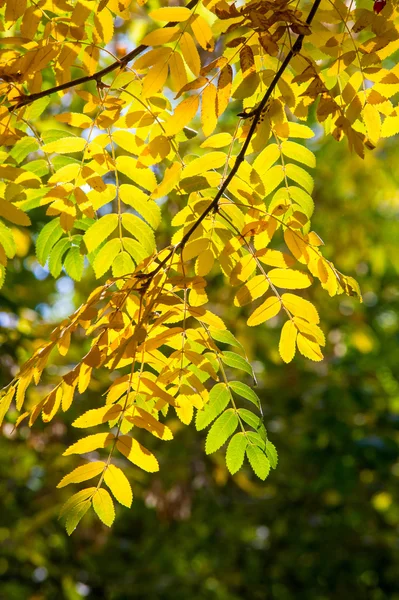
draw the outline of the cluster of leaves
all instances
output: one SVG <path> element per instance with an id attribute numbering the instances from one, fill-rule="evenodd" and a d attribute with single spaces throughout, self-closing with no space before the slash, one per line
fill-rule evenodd
<path id="1" fill-rule="evenodd" d="M 99 477 L 98 485 L 74 494 L 62 510 L 70 533 L 91 505 L 107 526 L 114 520 L 114 507 L 103 480 L 121 504 L 131 505 L 132 491 L 122 471 L 111 462 L 115 450 L 149 473 L 158 470 L 157 458 L 128 432 L 143 428 L 162 440 L 172 439 L 172 431 L 159 420 L 172 408 L 184 424 L 192 421 L 195 408 L 197 430 L 211 425 L 205 451 L 214 452 L 230 439 L 225 458 L 232 474 L 239 470 L 246 456 L 255 473 L 263 480 L 277 463 L 276 449 L 268 440 L 257 395 L 242 381 L 229 381 L 230 369 L 238 369 L 255 378 L 242 348 L 217 315 L 207 308 L 207 276 L 220 270 L 231 287 L 238 287 L 233 303 L 240 308 L 262 299 L 248 317 L 248 326 L 260 325 L 282 312 L 287 318 L 281 330 L 279 349 L 282 360 L 290 363 L 297 350 L 311 360 L 322 361 L 325 341 L 315 306 L 305 297 L 281 290 L 304 290 L 317 278 L 329 294 L 361 295 L 356 280 L 341 273 L 321 254 L 322 240 L 311 228 L 314 154 L 303 142 L 315 136 L 306 122 L 313 106 L 319 123 L 339 141 L 344 136 L 358 155 L 399 130 L 399 117 L 391 100 L 397 91 L 397 76 L 388 61 L 399 45 L 398 14 L 392 5 L 376 16 L 369 8 L 348 7 L 339 0 L 292 4 L 286 0 L 244 3 L 238 8 L 233 2 L 192 0 L 187 7 L 161 7 L 148 13 L 130 0 L 88 0 L 28 3 L 9 0 L 1 10 L 4 29 L 14 31 L 0 57 L 2 107 L 0 111 L 2 219 L 21 228 L 31 224 L 27 212 L 45 206 L 50 219 L 36 240 L 37 260 L 57 278 L 63 270 L 78 282 L 89 264 L 98 280 L 112 273 L 67 320 L 61 323 L 6 388 L 0 403 L 1 418 L 14 400 L 19 411 L 18 425 L 27 418 L 31 426 L 41 413 L 44 423 L 70 408 L 76 390 L 83 395 L 96 369 L 106 368 L 118 375 L 109 388 L 105 404 L 86 412 L 73 423 L 79 429 L 108 423 L 108 432 L 86 436 L 65 451 L 82 455 L 109 446 L 108 459 L 85 464 L 62 479 L 61 486 Z M 73 333 L 83 328 L 91 348 L 43 399 L 33 402 L 24 396 L 32 381 L 37 385 L 55 347 L 65 357 Z M 141 25 L 139 46 L 117 59 L 114 26 L 133 19 Z M 168 247 L 158 249 L 155 235 L 162 222 L 161 203 L 172 197 L 183 207 L 171 220 L 176 230 Z M 53 108 L 49 96 L 72 88 L 80 103 L 77 111 L 62 112 L 58 105 L 54 119 L 58 124 L 42 130 L 39 118 Z M 0 280 L 16 250 L 12 230 L 0 220 Z M 239 104 L 242 111 L 230 131 L 216 131 L 227 112 Z M 197 156 L 185 153 L 186 139 L 202 134 Z M 237 406 L 238 397 L 255 404 L 258 414 Z M 84 70 L 85 76 L 73 80 L 75 69 Z M 235 347 L 240 353 L 220 349 L 220 344 Z"/>

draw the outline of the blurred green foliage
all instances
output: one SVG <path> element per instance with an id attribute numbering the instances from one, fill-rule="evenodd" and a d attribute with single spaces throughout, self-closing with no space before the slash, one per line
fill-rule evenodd
<path id="1" fill-rule="evenodd" d="M 399 160 L 399 148 L 393 143 L 369 153 L 365 161 L 349 155 L 346 147 L 331 140 L 317 149 L 315 230 L 322 236 L 337 267 L 359 279 L 365 299 L 362 305 L 350 298 L 330 298 L 318 287 L 311 296 L 321 311 L 324 330 L 329 331 L 326 358 L 320 365 L 298 357 L 288 366 L 283 365 L 277 351 L 279 329 L 275 323 L 248 331 L 245 316 L 232 308 L 231 291 L 217 275 L 212 284 L 212 302 L 246 347 L 259 377 L 259 389 L 269 436 L 280 452 L 279 467 L 261 484 L 247 471 L 230 478 L 221 455 L 204 456 L 204 436 L 174 420 L 175 440 L 167 444 L 152 442 L 161 464 L 160 474 L 148 475 L 131 466 L 123 466 L 133 485 L 135 499 L 131 510 L 119 509 L 115 525 L 110 530 L 88 515 L 70 539 L 56 516 L 69 491 L 55 489 L 58 481 L 70 468 L 77 466 L 76 457 L 62 458 L 62 451 L 77 438 L 69 425 L 75 416 L 74 409 L 45 427 L 39 423 L 30 432 L 25 426 L 13 433 L 12 412 L 0 438 L 0 596 L 1 600 L 155 599 L 254 600 L 399 600 L 399 455 L 399 345 L 399 176 L 395 170 Z M 21 233 L 20 256 L 13 260 L 0 300 L 0 384 L 6 384 L 37 341 L 49 334 L 49 322 L 65 317 L 73 304 L 78 305 L 93 284 L 89 277 L 74 287 L 67 276 L 55 283 L 35 261 L 32 244 Z M 77 404 L 93 406 L 107 384 L 101 377 Z M 63 371 L 59 357 L 46 375 L 48 383 Z M 43 213 L 38 209 L 33 216 L 35 234 L 43 224 Z M 72 363 L 84 340 L 77 338 L 68 359 Z"/>

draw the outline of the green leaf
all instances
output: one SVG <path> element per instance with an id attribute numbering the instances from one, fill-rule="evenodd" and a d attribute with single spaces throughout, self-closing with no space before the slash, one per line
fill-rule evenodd
<path id="1" fill-rule="evenodd" d="M 15 160 L 18 165 L 31 153 L 35 151 L 39 148 L 39 144 L 35 137 L 27 136 L 17 141 L 10 151 L 9 156 Z"/>
<path id="2" fill-rule="evenodd" d="M 74 245 L 68 252 L 65 259 L 64 264 L 65 269 L 67 273 L 72 279 L 76 281 L 80 281 L 82 277 L 84 264 L 84 256 L 80 254 L 80 249 Z"/>
<path id="3" fill-rule="evenodd" d="M 248 441 L 244 433 L 240 432 L 233 436 L 228 445 L 226 453 L 226 464 L 229 471 L 232 475 L 239 471 L 242 465 L 244 460 L 246 447 L 247 447 Z"/>
<path id="4" fill-rule="evenodd" d="M 112 265 L 112 272 L 114 277 L 121 277 L 127 274 L 133 273 L 135 266 L 130 256 L 126 251 L 122 251 L 115 259 Z"/>
<path id="5" fill-rule="evenodd" d="M 154 251 L 155 247 L 155 239 L 154 234 L 152 230 L 143 220 L 136 216 L 125 212 L 122 216 L 122 223 L 123 227 L 137 239 L 142 245 L 147 254 L 150 255 Z"/>
<path id="6" fill-rule="evenodd" d="M 252 427 L 256 430 L 258 429 L 261 424 L 261 419 L 250 411 L 246 409 L 240 408 L 238 411 L 239 415 L 243 421 Z"/>
<path id="7" fill-rule="evenodd" d="M 221 358 L 224 363 L 232 368 L 242 370 L 246 372 L 251 376 L 253 375 L 253 371 L 251 366 L 246 359 L 235 353 L 227 351 L 221 353 Z"/>
<path id="8" fill-rule="evenodd" d="M 53 248 L 50 255 L 48 266 L 51 274 L 56 278 L 60 275 L 62 268 L 62 259 L 66 251 L 70 248 L 71 244 L 70 240 L 67 237 L 58 241 Z"/>
<path id="9" fill-rule="evenodd" d="M 260 479 L 265 480 L 270 470 L 270 463 L 268 459 L 262 450 L 258 446 L 254 445 L 248 445 L 246 449 L 246 454 L 248 458 L 250 464 L 254 472 Z"/>
<path id="10" fill-rule="evenodd" d="M 202 410 L 198 410 L 195 424 L 198 431 L 202 430 L 208 426 L 226 407 L 230 400 L 230 394 L 227 386 L 223 383 L 219 383 L 214 385 L 209 394 L 209 401 Z"/>
<path id="11" fill-rule="evenodd" d="M 206 454 L 211 454 L 220 448 L 235 431 L 239 423 L 238 417 L 235 409 L 231 408 L 226 410 L 223 414 L 219 416 L 212 426 L 207 436 L 205 447 Z"/>
<path id="12" fill-rule="evenodd" d="M 60 518 L 66 517 L 66 529 L 69 536 L 72 533 L 83 516 L 89 508 L 91 503 L 91 498 L 96 490 L 95 486 L 90 488 L 87 488 L 78 492 L 68 499 L 61 509 L 59 517 Z"/>
<path id="13" fill-rule="evenodd" d="M 103 488 L 99 488 L 92 498 L 93 507 L 96 513 L 102 522 L 109 527 L 111 526 L 115 518 L 115 511 L 113 502 L 111 497 L 108 491 Z"/>
<path id="14" fill-rule="evenodd" d="M 102 242 L 108 238 L 111 233 L 115 230 L 118 225 L 118 214 L 107 214 L 94 223 L 86 232 L 83 238 L 89 253 L 99 246 Z"/>
<path id="15" fill-rule="evenodd" d="M 113 263 L 120 251 L 122 246 L 119 238 L 118 238 L 107 241 L 105 245 L 99 250 L 93 263 L 93 267 L 96 277 L 99 278 L 107 272 Z"/>
<path id="16" fill-rule="evenodd" d="M 16 250 L 16 246 L 14 238 L 11 230 L 0 220 L 0 244 L 3 246 L 5 253 L 8 258 L 13 258 L 15 254 Z"/>
<path id="17" fill-rule="evenodd" d="M 217 330 L 210 327 L 210 333 L 212 338 L 219 342 L 231 345 L 231 346 L 236 347 L 244 351 L 244 349 L 241 344 L 230 331 L 226 330 Z"/>
<path id="18" fill-rule="evenodd" d="M 275 447 L 271 442 L 267 440 L 266 445 L 266 453 L 268 458 L 270 462 L 271 467 L 274 469 L 276 468 L 278 461 L 278 456 L 277 451 Z"/>
<path id="19" fill-rule="evenodd" d="M 52 249 L 63 233 L 63 231 L 60 225 L 60 218 L 55 218 L 45 225 L 41 231 L 37 239 L 36 244 L 36 255 L 39 263 L 44 266 L 49 256 Z"/>
<path id="20" fill-rule="evenodd" d="M 246 399 L 251 402 L 260 409 L 261 405 L 260 400 L 256 393 L 249 386 L 244 383 L 237 381 L 230 381 L 229 384 L 230 388 L 238 395 Z"/>
<path id="21" fill-rule="evenodd" d="M 159 206 L 145 193 L 134 185 L 126 184 L 122 184 L 119 189 L 119 193 L 120 197 L 124 203 L 132 207 L 138 214 L 142 216 L 153 229 L 155 229 L 159 226 L 161 219 L 161 211 Z"/>
<path id="22" fill-rule="evenodd" d="M 264 451 L 265 451 L 266 447 L 266 439 L 260 434 L 262 433 L 263 435 L 263 431 L 258 430 L 257 432 L 251 431 L 247 431 L 247 436 L 251 444 L 256 445 Z"/>

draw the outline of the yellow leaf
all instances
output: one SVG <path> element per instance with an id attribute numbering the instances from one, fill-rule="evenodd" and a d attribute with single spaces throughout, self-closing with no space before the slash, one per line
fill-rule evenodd
<path id="1" fill-rule="evenodd" d="M 200 146 L 202 148 L 220 148 L 225 147 L 230 145 L 233 138 L 230 133 L 220 133 L 213 135 L 206 139 Z"/>
<path id="2" fill-rule="evenodd" d="M 29 226 L 31 223 L 31 221 L 27 214 L 10 202 L 4 199 L 0 198 L 0 217 L 3 217 L 7 220 L 17 225 L 24 226 Z"/>
<path id="3" fill-rule="evenodd" d="M 313 338 L 310 338 L 304 334 L 298 333 L 297 339 L 297 343 L 298 349 L 304 356 L 314 361 L 320 361 L 324 358 L 319 345 L 315 342 Z"/>
<path id="4" fill-rule="evenodd" d="M 381 130 L 381 137 L 385 138 L 390 137 L 399 133 L 399 116 L 387 116 L 384 120 Z"/>
<path id="5" fill-rule="evenodd" d="M 256 255 L 260 262 L 270 266 L 285 268 L 292 266 L 296 263 L 292 257 L 282 252 L 275 250 L 267 249 L 257 250 Z"/>
<path id="6" fill-rule="evenodd" d="M 312 277 L 308 274 L 300 271 L 296 271 L 291 269 L 277 269 L 279 268 L 269 271 L 268 276 L 273 284 L 277 287 L 281 288 L 292 289 L 303 289 L 309 287 L 312 283 Z"/>
<path id="7" fill-rule="evenodd" d="M 300 262 L 304 264 L 308 263 L 310 259 L 308 246 L 304 239 L 303 235 L 298 231 L 293 231 L 287 228 L 284 232 L 284 239 L 289 249 L 295 258 Z"/>
<path id="8" fill-rule="evenodd" d="M 187 77 L 186 68 L 183 60 L 179 52 L 174 52 L 170 57 L 169 61 L 170 75 L 172 83 L 172 89 L 176 92 L 180 91 L 187 83 Z"/>
<path id="9" fill-rule="evenodd" d="M 295 160 L 304 164 L 312 168 L 316 167 L 316 161 L 315 156 L 309 149 L 302 145 L 295 142 L 289 141 L 283 141 L 281 145 L 282 151 L 284 155 Z"/>
<path id="10" fill-rule="evenodd" d="M 211 135 L 215 128 L 217 124 L 216 105 L 216 87 L 210 82 L 205 88 L 202 93 L 201 116 L 201 123 L 203 132 L 206 137 Z"/>
<path id="11" fill-rule="evenodd" d="M 164 126 L 166 136 L 172 136 L 181 131 L 194 117 L 198 109 L 199 101 L 199 96 L 192 96 L 182 101 L 176 108 L 174 112 L 166 122 Z"/>
<path id="12" fill-rule="evenodd" d="M 257 275 L 250 280 L 242 286 L 236 294 L 234 300 L 234 306 L 243 306 L 249 303 L 262 296 L 268 290 L 269 286 L 269 282 L 264 275 Z"/>
<path id="13" fill-rule="evenodd" d="M 77 428 L 83 428 L 90 427 L 104 423 L 114 420 L 118 418 L 122 410 L 122 406 L 119 404 L 110 406 L 106 405 L 100 408 L 94 409 L 87 411 L 73 422 L 72 425 Z"/>
<path id="14" fill-rule="evenodd" d="M 104 9 L 94 14 L 94 23 L 96 31 L 100 39 L 104 44 L 108 44 L 112 40 L 114 33 L 114 20 L 112 15 L 108 8 L 105 7 Z"/>
<path id="15" fill-rule="evenodd" d="M 247 254 L 238 260 L 232 271 L 230 275 L 230 282 L 233 286 L 235 285 L 239 285 L 249 279 L 256 269 L 257 264 L 255 259 L 252 254 Z"/>
<path id="16" fill-rule="evenodd" d="M 313 138 L 315 134 L 311 128 L 303 124 L 293 122 L 289 122 L 289 137 L 295 138 L 299 138 L 308 139 Z"/>
<path id="17" fill-rule="evenodd" d="M 78 467 L 71 472 L 62 479 L 57 486 L 57 488 L 63 487 L 72 483 L 79 483 L 90 479 L 98 475 L 103 471 L 106 466 L 106 463 L 99 461 L 94 462 L 90 462 L 84 465 Z"/>
<path id="18" fill-rule="evenodd" d="M 0 399 L 0 426 L 1 426 L 5 415 L 8 411 L 14 396 L 16 389 L 15 387 L 11 387 L 9 391 Z"/>
<path id="19" fill-rule="evenodd" d="M 156 437 L 165 441 L 173 439 L 173 434 L 169 427 L 160 422 L 153 416 L 147 411 L 137 406 L 135 406 L 133 410 L 134 411 L 133 416 L 128 416 L 127 420 L 140 428 L 144 428 L 151 433 Z"/>
<path id="20" fill-rule="evenodd" d="M 288 363 L 291 362 L 295 354 L 296 346 L 297 333 L 297 329 L 294 323 L 290 320 L 284 324 L 282 329 L 281 334 L 279 345 L 279 351 L 280 355 L 284 362 Z"/>
<path id="21" fill-rule="evenodd" d="M 154 229 L 156 229 L 160 223 L 161 219 L 161 212 L 159 206 L 147 195 L 141 190 L 135 186 L 128 184 L 122 184 L 119 188 L 120 197 L 124 203 L 134 208 L 147 222 Z"/>
<path id="22" fill-rule="evenodd" d="M 133 493 L 129 481 L 121 469 L 110 463 L 104 473 L 104 480 L 107 485 L 119 503 L 130 508 L 133 500 Z"/>
<path id="23" fill-rule="evenodd" d="M 85 233 L 83 238 L 87 248 L 88 252 L 91 252 L 99 246 L 104 240 L 108 238 L 111 233 L 115 230 L 118 224 L 118 214 L 109 214 L 102 217 L 92 225 Z"/>
<path id="24" fill-rule="evenodd" d="M 126 435 L 121 435 L 116 444 L 118 450 L 134 464 L 148 472 L 155 472 L 159 470 L 159 465 L 156 457 L 136 440 Z"/>
<path id="25" fill-rule="evenodd" d="M 142 169 L 137 167 L 137 160 L 128 156 L 118 156 L 116 160 L 116 166 L 117 170 L 124 174 L 141 187 L 151 192 L 156 188 L 157 182 L 153 171 L 148 168 Z"/>
<path id="26" fill-rule="evenodd" d="M 154 200 L 160 198 L 169 194 L 173 190 L 180 178 L 182 170 L 182 166 L 180 162 L 175 162 L 165 170 L 162 181 L 152 192 L 151 196 Z"/>
<path id="27" fill-rule="evenodd" d="M 151 32 L 144 37 L 142 44 L 149 46 L 154 46 L 161 45 L 177 40 L 179 36 L 180 29 L 177 27 L 172 27 L 168 28 L 161 28 Z"/>
<path id="28" fill-rule="evenodd" d="M 71 125 L 70 126 L 84 129 L 89 127 L 92 123 L 92 119 L 84 114 L 78 113 L 62 113 L 64 114 L 54 115 L 54 117 L 57 121 Z"/>
<path id="29" fill-rule="evenodd" d="M 268 298 L 252 313 L 247 322 L 248 326 L 255 326 L 264 322 L 272 318 L 278 314 L 282 306 L 279 298 L 274 296 Z"/>
<path id="30" fill-rule="evenodd" d="M 115 518 L 115 511 L 113 502 L 111 497 L 109 493 L 104 488 L 97 489 L 92 498 L 93 509 L 96 513 L 102 522 L 109 527 L 111 526 Z"/>
<path id="31" fill-rule="evenodd" d="M 366 104 L 363 110 L 363 118 L 366 128 L 367 134 L 370 140 L 375 146 L 380 138 L 381 132 L 381 121 L 380 114 L 376 107 L 370 104 Z"/>
<path id="32" fill-rule="evenodd" d="M 288 293 L 282 294 L 282 300 L 285 306 L 289 312 L 295 316 L 301 317 L 307 320 L 308 322 L 316 324 L 319 323 L 319 316 L 317 311 L 313 304 L 307 300 L 298 296 Z"/>
<path id="33" fill-rule="evenodd" d="M 228 63 L 221 71 L 218 80 L 217 90 L 216 107 L 216 112 L 218 117 L 224 112 L 227 107 L 230 100 L 231 94 L 233 75 L 232 67 Z"/>
<path id="34" fill-rule="evenodd" d="M 205 50 L 212 52 L 214 49 L 214 43 L 212 31 L 210 27 L 203 17 L 197 14 L 191 18 L 190 25 L 194 35 L 200 46 Z"/>
<path id="35" fill-rule="evenodd" d="M 203 277 L 208 274 L 211 270 L 214 264 L 215 258 L 213 253 L 210 249 L 206 249 L 201 253 L 199 254 L 196 262 L 195 269 L 196 274 Z"/>
<path id="36" fill-rule="evenodd" d="M 150 68 L 148 73 L 145 77 L 143 81 L 142 95 L 145 99 L 149 97 L 160 91 L 163 87 L 166 81 L 168 74 L 168 64 L 167 59 L 161 59 L 160 61 Z"/>
<path id="37" fill-rule="evenodd" d="M 210 152 L 200 157 L 195 159 L 190 163 L 185 168 L 183 172 L 184 178 L 188 178 L 197 175 L 202 174 L 206 171 L 214 169 L 219 168 L 225 165 L 226 161 L 226 154 L 223 152 L 216 152 Z"/>
<path id="38" fill-rule="evenodd" d="M 184 22 L 192 15 L 189 9 L 185 7 L 165 7 L 163 8 L 155 9 L 148 14 L 154 20 L 169 22 Z"/>
<path id="39" fill-rule="evenodd" d="M 205 238 L 201 238 L 187 243 L 182 252 L 182 257 L 183 261 L 187 261 L 197 256 L 203 252 L 208 248 L 209 244 L 209 240 Z"/>
<path id="40" fill-rule="evenodd" d="M 110 433 L 99 433 L 92 435 L 88 436 L 79 440 L 67 448 L 67 450 L 62 454 L 66 456 L 73 454 L 84 454 L 90 452 L 99 448 L 105 448 L 116 437 Z"/>
<path id="41" fill-rule="evenodd" d="M 180 47 L 183 57 L 189 68 L 196 77 L 199 75 L 201 67 L 201 63 L 199 54 L 196 46 L 194 41 L 192 37 L 188 32 L 184 32 L 181 37 L 180 42 Z"/>
<path id="42" fill-rule="evenodd" d="M 301 317 L 295 316 L 293 320 L 295 324 L 299 331 L 309 337 L 313 337 L 318 344 L 318 345 L 325 346 L 325 338 L 324 334 L 320 328 L 317 324 L 308 322 Z"/>
<path id="43" fill-rule="evenodd" d="M 188 307 L 188 313 L 196 319 L 209 325 L 209 326 L 219 330 L 223 330 L 227 328 L 226 327 L 221 318 L 215 315 L 211 312 L 201 307 Z"/>
<path id="44" fill-rule="evenodd" d="M 41 149 L 47 153 L 51 153 L 55 152 L 59 154 L 67 154 L 75 152 L 79 152 L 83 150 L 86 144 L 86 140 L 82 138 L 78 137 L 65 137 L 53 142 L 43 145 Z M 76 166 L 74 165 L 67 165 L 70 166 Z"/>

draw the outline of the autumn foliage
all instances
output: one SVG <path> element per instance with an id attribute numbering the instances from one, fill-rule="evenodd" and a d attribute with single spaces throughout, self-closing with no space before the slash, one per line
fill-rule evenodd
<path id="1" fill-rule="evenodd" d="M 107 487 L 119 503 L 130 507 L 133 498 L 130 482 L 112 459 L 118 453 L 148 473 L 159 470 L 157 458 L 145 447 L 145 435 L 172 440 L 167 417 L 174 412 L 185 425 L 194 420 L 197 431 L 209 427 L 205 451 L 213 454 L 227 442 L 226 464 L 233 475 L 247 459 L 255 474 L 263 480 L 277 464 L 277 451 L 267 435 L 259 399 L 252 386 L 256 379 L 243 347 L 208 303 L 207 284 L 214 275 L 222 272 L 226 286 L 234 288 L 234 305 L 246 312 L 250 328 L 281 315 L 279 352 L 283 362 L 293 361 L 296 351 L 312 361 L 322 361 L 325 338 L 309 286 L 320 285 L 330 294 L 362 295 L 356 282 L 323 256 L 323 241 L 311 228 L 315 135 L 346 139 L 348 149 L 362 157 L 380 141 L 399 132 L 399 116 L 393 100 L 398 91 L 398 69 L 393 58 L 399 47 L 398 13 L 392 2 L 374 12 L 372 2 L 262 0 L 237 3 L 220 0 L 191 0 L 187 6 L 150 6 L 129 0 L 38 0 L 1 0 L 3 44 L 0 56 L 1 129 L 0 280 L 5 281 L 7 262 L 17 252 L 13 229 L 30 227 L 29 211 L 39 208 L 49 218 L 36 239 L 36 258 L 57 279 L 63 270 L 78 282 L 90 268 L 99 283 L 84 303 L 43 341 L 3 392 L 0 407 L 1 421 L 13 401 L 21 414 L 17 422 L 51 421 L 59 411 L 67 412 L 76 396 L 84 393 L 100 368 L 113 374 L 105 398 L 72 422 L 75 428 L 93 428 L 63 453 L 89 456 L 59 483 L 60 487 L 96 478 L 95 484 L 72 495 L 61 511 L 70 534 L 91 505 L 107 526 L 114 521 L 114 504 Z M 88 346 L 79 361 L 38 401 L 29 397 L 28 387 L 39 382 L 55 351 L 66 357 L 73 334 L 84 329 Z M 160 244 L 160 231 L 167 231 L 174 230 L 168 244 Z M 171 218 L 167 207 L 171 198 L 181 209 Z M 105 460 L 90 460 L 90 452 L 101 449 Z"/>

